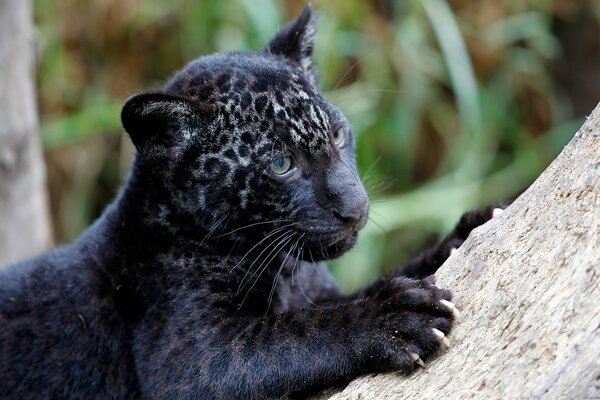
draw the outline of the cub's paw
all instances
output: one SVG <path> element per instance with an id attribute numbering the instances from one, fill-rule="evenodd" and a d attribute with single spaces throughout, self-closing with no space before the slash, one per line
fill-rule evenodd
<path id="1" fill-rule="evenodd" d="M 509 203 L 499 203 L 495 205 L 467 212 L 461 216 L 453 231 L 450 234 L 444 241 L 444 249 L 447 253 L 447 257 L 451 256 L 467 238 L 473 229 L 502 214 Z"/>
<path id="2" fill-rule="evenodd" d="M 451 293 L 436 286 L 432 277 L 419 280 L 403 277 L 396 277 L 382 283 L 378 292 L 372 297 L 368 299 L 374 311 L 367 336 L 373 353 L 369 356 L 376 370 L 398 370 L 404 372 L 409 372 L 420 366 L 425 368 L 425 362 L 433 353 L 450 345 L 446 335 L 450 332 L 454 320 L 458 318 L 459 312 L 451 301 Z"/>

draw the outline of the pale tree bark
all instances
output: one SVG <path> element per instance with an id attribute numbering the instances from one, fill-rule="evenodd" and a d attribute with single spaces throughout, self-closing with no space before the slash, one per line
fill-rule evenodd
<path id="1" fill-rule="evenodd" d="M 17 260 L 45 250 L 51 244 L 51 236 L 45 180 L 45 170 L 38 133 L 38 124 L 34 82 L 35 52 L 35 32 L 32 20 L 31 4 L 29 0 L 0 0 L 0 205 L 0 267 Z"/>
<path id="2" fill-rule="evenodd" d="M 437 274 L 438 285 L 454 292 L 454 299 L 462 314 L 449 338 L 452 345 L 446 353 L 428 363 L 428 367 L 407 377 L 396 374 L 384 374 L 356 379 L 340 393 L 334 394 L 332 399 L 600 399 L 600 104 L 560 155 L 524 194 L 517 199 L 503 214 L 475 230 L 457 252 L 441 268 Z"/>

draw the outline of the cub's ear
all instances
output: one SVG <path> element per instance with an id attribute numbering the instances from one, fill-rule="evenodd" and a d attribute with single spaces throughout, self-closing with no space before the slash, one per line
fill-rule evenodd
<path id="1" fill-rule="evenodd" d="M 145 158 L 150 158 L 166 156 L 173 161 L 191 141 L 192 137 L 196 135 L 205 116 L 213 111 L 212 107 L 197 102 L 191 98 L 158 92 L 154 93 L 143 93 L 132 96 L 125 103 L 121 112 L 121 118 L 124 129 L 129 135 L 138 152 Z"/>
<path id="2" fill-rule="evenodd" d="M 303 9 L 302 13 L 278 32 L 270 42 L 266 50 L 270 53 L 280 55 L 300 64 L 306 72 L 314 79 L 318 80 L 318 72 L 313 62 L 312 58 L 317 17 L 310 3 Z"/>

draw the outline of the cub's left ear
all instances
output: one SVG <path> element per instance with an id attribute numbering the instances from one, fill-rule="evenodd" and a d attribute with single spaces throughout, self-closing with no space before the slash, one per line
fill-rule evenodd
<path id="1" fill-rule="evenodd" d="M 301 14 L 287 25 L 279 32 L 275 36 L 269 44 L 266 50 L 270 53 L 280 55 L 300 64 L 307 74 L 309 74 L 315 81 L 318 80 L 318 71 L 312 60 L 317 17 L 310 3 L 303 10 Z"/>
<path id="2" fill-rule="evenodd" d="M 138 151 L 144 158 L 160 162 L 166 159 L 174 160 L 198 132 L 204 119 L 213 111 L 212 107 L 198 102 L 191 98 L 160 92 L 153 93 L 140 93 L 129 98 L 122 107 L 121 118 L 123 126 Z"/>

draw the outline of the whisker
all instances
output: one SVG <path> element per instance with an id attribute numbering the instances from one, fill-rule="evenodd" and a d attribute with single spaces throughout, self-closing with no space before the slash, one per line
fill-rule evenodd
<path id="1" fill-rule="evenodd" d="M 288 252 L 276 274 L 269 294 L 266 312 L 265 313 L 265 317 L 268 313 L 268 311 L 272 302 L 274 294 L 280 275 L 288 260 L 290 256 L 294 252 L 300 241 L 304 236 L 304 234 L 298 238 L 294 244 L 289 252 Z"/>
<path id="2" fill-rule="evenodd" d="M 369 88 L 371 89 L 365 89 L 365 91 L 378 92 L 386 92 L 398 94 L 403 94 L 407 93 L 407 90 L 395 89 L 374 88 Z"/>
<path id="3" fill-rule="evenodd" d="M 290 223 L 292 224 L 287 224 L 280 227 L 276 228 L 271 232 L 264 238 L 254 245 L 251 249 L 247 251 L 241 259 L 230 270 L 229 272 L 231 272 L 236 269 L 253 250 L 270 237 L 274 234 L 276 234 L 288 227 L 296 224 L 298 223 Z"/>
<path id="4" fill-rule="evenodd" d="M 300 253 L 299 252 L 297 257 L 292 268 L 292 274 L 291 272 L 292 280 L 291 285 L 294 286 L 294 281 L 295 281 L 294 277 L 294 273 L 297 266 L 299 262 Z M 301 247 L 302 249 L 302 246 Z"/>
<path id="5" fill-rule="evenodd" d="M 374 76 L 382 74 L 388 72 L 385 70 L 377 70 L 379 71 L 374 71 L 370 73 L 363 75 L 358 79 L 354 81 L 352 81 L 352 85 L 355 85 L 368 80 Z M 366 59 L 366 56 L 365 56 L 355 63 L 348 71 L 349 72 L 361 62 Z M 331 92 L 335 92 L 335 90 L 339 87 L 337 86 L 331 90 Z M 342 83 L 341 79 L 338 83 L 338 85 Z M 344 79 L 345 75 L 341 78 Z M 368 90 L 370 89 L 366 89 L 364 90 Z"/>
<path id="6" fill-rule="evenodd" d="M 350 72 L 364 60 L 362 58 L 358 60 L 348 69 L 347 69 L 340 79 L 338 81 L 334 87 L 331 91 L 331 92 L 335 92 L 335 91 L 343 82 Z"/>
<path id="7" fill-rule="evenodd" d="M 258 279 L 262 273 L 269 265 L 269 263 L 278 253 L 285 245 L 296 233 L 288 231 L 285 235 L 277 239 L 276 244 L 265 257 L 263 261 L 259 264 L 248 280 L 240 287 L 238 289 L 238 293 L 256 276 L 257 272 L 261 271 L 255 281 L 253 287 Z M 259 257 L 254 261 L 258 261 L 260 254 Z M 272 258 L 271 256 L 275 252 Z M 251 265 L 249 269 L 253 266 Z M 269 260 L 269 262 L 266 261 Z"/>
<path id="8" fill-rule="evenodd" d="M 270 265 L 272 261 L 292 238 L 295 234 L 293 231 L 290 236 L 287 237 L 284 241 L 279 243 L 277 247 L 273 248 L 272 252 L 269 255 L 275 251 L 272 257 L 265 263 L 264 267 L 260 268 L 260 266 L 256 269 L 261 271 L 260 272 L 249 289 L 246 292 L 246 294 L 243 299 L 238 308 L 239 309 L 242 307 L 246 299 L 254 287 L 255 287 L 263 273 L 267 270 Z M 246 282 L 250 282 L 251 278 Z M 267 261 L 267 259 L 264 260 Z"/>
<path id="9" fill-rule="evenodd" d="M 331 91 L 335 91 L 343 82 L 350 72 L 359 65 L 365 60 L 369 57 L 370 57 L 377 53 L 383 51 L 381 50 L 375 50 L 356 61 L 344 74 L 337 83 Z"/>
<path id="10" fill-rule="evenodd" d="M 201 240 L 200 245 L 204 244 L 209 237 L 213 234 L 219 224 L 223 222 L 225 219 L 226 218 L 230 216 L 230 213 L 228 213 L 223 216 L 223 217 L 218 219 L 212 226 L 209 230 L 206 236 Z"/>
<path id="11" fill-rule="evenodd" d="M 383 233 L 385 233 L 385 229 L 384 228 L 381 224 L 377 222 L 370 216 L 369 215 L 368 220 L 371 222 Z"/>
<path id="12" fill-rule="evenodd" d="M 393 184 L 395 180 L 393 179 L 390 179 L 386 180 L 382 180 L 378 182 L 371 185 L 367 185 L 366 188 L 367 191 L 370 195 L 379 193 L 385 190 L 390 188 Z"/>
<path id="13" fill-rule="evenodd" d="M 278 236 L 262 250 L 246 270 L 246 271 L 238 287 L 236 295 L 240 292 L 242 285 L 249 272 L 255 264 L 260 258 L 264 252 L 268 250 L 271 246 L 275 245 L 276 246 L 279 240 L 283 237 L 289 234 L 289 230 L 284 230 L 282 234 Z M 252 250 L 250 250 L 247 254 L 251 251 Z M 278 232 L 279 233 L 282 231 Z"/>
<path id="14" fill-rule="evenodd" d="M 376 204 L 382 204 L 388 202 L 389 200 L 385 198 L 375 198 L 369 201 L 371 205 Z"/>
<path id="15" fill-rule="evenodd" d="M 305 298 L 312 306 L 320 308 L 330 308 L 327 306 L 325 306 L 314 303 L 306 294 L 303 289 L 301 279 L 298 279 L 298 282 L 300 290 L 302 294 Z M 304 249 L 304 245 L 301 246 L 302 257 L 303 259 Z"/>
<path id="16" fill-rule="evenodd" d="M 316 271 L 317 265 L 317 264 L 314 260 L 314 259 L 311 249 L 308 249 L 310 258 L 311 258 L 311 261 Z"/>
<path id="17" fill-rule="evenodd" d="M 213 239 L 217 239 L 217 238 L 229 235 L 243 229 L 246 229 L 255 226 L 265 224 L 281 222 L 288 222 L 292 220 L 286 219 L 277 219 L 279 220 L 262 221 L 254 223 L 249 224 L 241 227 L 239 227 L 230 231 L 217 236 L 213 237 Z"/>
<path id="18" fill-rule="evenodd" d="M 351 167 L 343 158 L 339 158 L 342 162 L 352 173 L 356 181 L 359 185 L 359 186 L 362 185 L 362 182 L 358 174 L 355 169 L 356 168 Z"/>
<path id="19" fill-rule="evenodd" d="M 227 263 L 227 262 L 233 253 L 235 249 L 241 242 L 241 238 L 239 238 L 235 240 L 227 255 L 225 259 L 225 263 Z"/>
<path id="20" fill-rule="evenodd" d="M 203 244 L 205 244 L 206 239 L 213 233 L 216 228 L 226 217 L 230 217 L 232 215 L 229 213 L 224 215 L 220 218 L 210 227 L 208 232 L 203 239 L 199 242 L 195 248 L 193 253 L 192 254 L 192 259 L 196 254 L 197 252 Z"/>
<path id="21" fill-rule="evenodd" d="M 369 175 L 372 170 L 381 159 L 383 157 L 379 156 L 376 160 L 375 159 L 367 169 L 363 175 L 362 180 L 363 184 L 366 184 L 367 180 L 369 177 Z"/>

